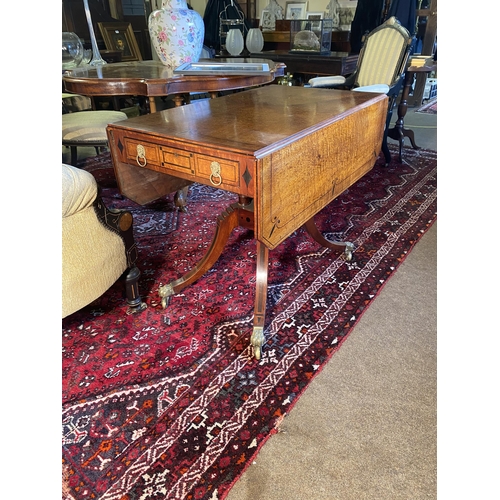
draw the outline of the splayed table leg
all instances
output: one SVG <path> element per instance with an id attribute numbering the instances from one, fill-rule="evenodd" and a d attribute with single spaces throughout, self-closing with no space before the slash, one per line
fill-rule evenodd
<path id="1" fill-rule="evenodd" d="M 316 242 L 325 247 L 344 252 L 347 261 L 351 261 L 354 249 L 354 245 L 350 242 L 345 242 L 331 241 L 325 238 L 323 234 L 319 231 L 315 223 L 313 217 L 304 224 L 304 227 L 309 234 Z"/>
<path id="2" fill-rule="evenodd" d="M 239 225 L 239 210 L 240 206 L 237 202 L 227 208 L 217 219 L 216 231 L 210 247 L 205 255 L 197 265 L 182 277 L 170 283 L 159 288 L 159 294 L 162 300 L 162 307 L 165 308 L 169 302 L 169 297 L 178 293 L 187 286 L 199 279 L 202 276 L 213 266 L 220 256 L 229 237 L 234 228 Z"/>

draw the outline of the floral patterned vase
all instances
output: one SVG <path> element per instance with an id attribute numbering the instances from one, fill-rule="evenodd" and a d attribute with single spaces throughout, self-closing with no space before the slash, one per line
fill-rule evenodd
<path id="1" fill-rule="evenodd" d="M 150 14 L 148 24 L 151 40 L 157 54 L 162 63 L 173 70 L 180 65 L 189 62 L 198 62 L 202 51 L 204 38 L 204 23 L 201 15 L 187 7 L 186 0 L 163 0 L 161 9 L 155 11 Z"/>

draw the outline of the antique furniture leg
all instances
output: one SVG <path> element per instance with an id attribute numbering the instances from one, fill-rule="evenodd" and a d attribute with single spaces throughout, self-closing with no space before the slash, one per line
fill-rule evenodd
<path id="1" fill-rule="evenodd" d="M 407 71 L 405 78 L 404 86 L 400 102 L 398 106 L 398 118 L 394 127 L 387 131 L 387 136 L 399 142 L 399 162 L 402 162 L 402 148 L 404 144 L 404 138 L 405 136 L 409 138 L 413 149 L 419 149 L 415 142 L 414 133 L 413 131 L 404 128 L 404 118 L 406 114 L 410 89 L 415 75 L 413 72 Z"/>
<path id="2" fill-rule="evenodd" d="M 169 302 L 169 297 L 179 292 L 187 286 L 194 282 L 207 272 L 215 263 L 222 252 L 231 232 L 243 221 L 253 221 L 253 201 L 245 197 L 240 197 L 240 202 L 231 204 L 217 219 L 216 231 L 210 247 L 200 262 L 193 267 L 190 271 L 180 278 L 160 287 L 159 294 L 162 299 L 162 307 L 165 308 Z M 250 217 L 240 213 L 243 211 L 244 213 L 249 212 Z"/>
<path id="3" fill-rule="evenodd" d="M 173 96 L 172 99 L 174 101 L 175 107 L 177 107 L 190 103 L 186 101 L 186 99 L 185 94 L 177 94 Z M 190 95 L 188 94 L 187 94 L 188 96 Z"/>
<path id="4" fill-rule="evenodd" d="M 152 96 L 147 99 L 147 107 L 149 108 L 149 112 L 151 113 L 155 113 L 156 111 L 156 105 L 155 98 L 156 97 Z"/>
<path id="5" fill-rule="evenodd" d="M 127 314 L 135 314 L 147 309 L 147 304 L 143 302 L 139 293 L 138 283 L 141 272 L 136 265 L 138 258 L 138 252 L 133 233 L 133 217 L 130 211 L 110 208 L 106 207 L 103 202 L 99 191 L 94 205 L 95 211 L 98 218 L 102 224 L 113 231 L 121 237 L 124 243 L 127 263 L 127 269 L 124 274 L 127 300 L 128 307 Z"/>
<path id="6" fill-rule="evenodd" d="M 174 196 L 174 203 L 177 208 L 183 213 L 187 213 L 187 200 L 189 188 L 189 186 L 187 186 L 177 191 Z"/>
<path id="7" fill-rule="evenodd" d="M 190 271 L 180 278 L 160 287 L 159 292 L 161 299 L 162 307 L 166 308 L 170 297 L 178 293 L 187 286 L 196 281 L 210 269 L 219 258 L 230 235 L 235 227 L 240 226 L 250 229 L 254 229 L 253 199 L 244 196 L 240 196 L 239 202 L 231 204 L 222 214 L 218 216 L 216 230 L 210 247 L 200 262 L 196 265 Z M 254 311 L 254 324 L 250 342 L 256 359 L 260 360 L 264 336 L 263 332 L 265 317 L 267 297 L 268 255 L 268 248 L 261 242 L 257 241 L 256 293 Z"/>
<path id="8" fill-rule="evenodd" d="M 354 245 L 350 242 L 341 242 L 335 241 L 333 242 L 325 238 L 322 233 L 318 229 L 312 217 L 304 225 L 304 227 L 312 238 L 321 245 L 325 247 L 344 252 L 347 261 L 350 261 L 352 258 L 352 253 L 354 250 Z"/>
<path id="9" fill-rule="evenodd" d="M 127 314 L 134 314 L 143 310 L 148 306 L 144 303 L 141 299 L 139 292 L 138 283 L 140 275 L 140 271 L 136 265 L 126 272 L 125 277 L 125 281 L 127 301 L 128 307 Z"/>
<path id="10" fill-rule="evenodd" d="M 267 297 L 268 267 L 268 248 L 261 242 L 257 240 L 257 257 L 256 280 L 256 290 L 254 310 L 254 318 L 253 331 L 250 342 L 253 349 L 254 356 L 257 360 L 261 360 L 261 352 L 264 341 L 264 327 Z"/>

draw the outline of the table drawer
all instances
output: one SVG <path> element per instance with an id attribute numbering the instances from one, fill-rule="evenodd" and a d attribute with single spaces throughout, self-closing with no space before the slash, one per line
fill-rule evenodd
<path id="1" fill-rule="evenodd" d="M 223 185 L 227 187 L 231 186 L 235 187 L 239 186 L 239 162 L 221 158 L 208 156 L 199 154 L 200 155 L 196 155 L 196 174 L 198 178 L 207 179 L 212 185 L 216 186 Z"/>
<path id="2" fill-rule="evenodd" d="M 175 176 L 188 180 L 251 196 L 253 188 L 253 160 L 250 166 L 247 157 L 240 158 L 222 151 L 214 155 L 208 154 L 204 151 L 193 151 L 181 149 L 171 145 L 139 137 L 132 137 L 112 132 L 112 143 L 121 143 L 125 145 L 123 152 L 123 161 L 129 165 L 156 171 Z M 120 146 L 116 147 L 120 150 Z"/>
<path id="3" fill-rule="evenodd" d="M 161 165 L 167 168 L 172 168 L 176 170 L 193 172 L 193 166 L 192 162 L 193 154 L 180 150 L 168 149 L 164 147 L 160 146 L 161 158 L 162 160 Z"/>
<path id="4" fill-rule="evenodd" d="M 153 166 L 158 167 L 165 167 L 170 169 L 192 173 L 194 172 L 193 159 L 193 154 L 185 151 L 165 147 L 152 143 L 125 138 L 127 160 L 133 164 L 143 167 Z"/>
<path id="5" fill-rule="evenodd" d="M 125 138 L 125 146 L 126 156 L 128 160 L 132 160 L 132 164 L 136 164 L 140 166 L 144 166 L 148 163 L 155 165 L 160 165 L 160 160 L 157 145 L 141 141 L 140 142 Z"/>

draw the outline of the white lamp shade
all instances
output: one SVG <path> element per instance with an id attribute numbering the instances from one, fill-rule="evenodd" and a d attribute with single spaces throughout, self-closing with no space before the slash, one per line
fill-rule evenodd
<path id="1" fill-rule="evenodd" d="M 264 46 L 264 40 L 262 32 L 259 28 L 251 28 L 248 32 L 246 39 L 246 44 L 247 50 L 251 53 L 261 52 Z"/>
<path id="2" fill-rule="evenodd" d="M 235 56 L 240 55 L 244 48 L 244 41 L 242 33 L 239 29 L 232 28 L 228 32 L 226 38 L 226 49 L 229 53 L 231 55 Z"/>

